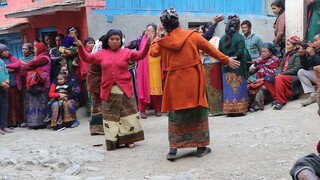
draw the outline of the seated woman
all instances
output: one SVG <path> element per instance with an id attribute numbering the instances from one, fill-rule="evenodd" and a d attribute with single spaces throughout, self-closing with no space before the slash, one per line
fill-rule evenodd
<path id="1" fill-rule="evenodd" d="M 57 80 L 54 80 L 51 86 L 50 91 L 49 93 L 50 97 L 55 98 L 61 97 L 62 98 L 66 97 L 66 101 L 64 102 L 62 120 L 62 125 L 58 126 L 57 122 L 59 113 L 59 103 L 60 102 L 56 101 L 51 105 L 51 111 L 52 115 L 51 120 L 51 127 L 55 130 L 56 130 L 61 127 L 75 127 L 79 125 L 79 123 L 76 116 L 76 109 L 78 108 L 79 104 L 80 93 L 80 89 L 79 85 L 77 81 L 74 77 L 73 75 L 69 74 L 69 72 L 66 65 L 62 65 L 64 66 L 61 66 L 60 73 L 65 73 L 67 76 L 67 83 L 69 91 L 68 95 L 66 95 L 62 93 L 56 93 L 56 87 L 59 85 Z"/>
<path id="2" fill-rule="evenodd" d="M 276 52 L 271 43 L 263 43 L 261 47 L 261 55 L 257 59 L 251 66 L 249 70 L 250 73 L 255 73 L 248 78 L 249 101 L 249 107 L 251 112 L 264 109 L 264 105 L 266 93 L 266 87 L 262 84 L 264 84 L 264 81 L 272 81 L 281 62 L 281 60 L 276 56 Z"/>
<path id="3" fill-rule="evenodd" d="M 287 52 L 279 68 L 278 68 L 274 83 L 270 82 L 265 82 L 264 84 L 274 100 L 272 104 L 274 110 L 281 110 L 288 100 L 289 97 L 293 95 L 293 96 L 298 94 L 301 88 L 301 85 L 297 75 L 298 70 L 302 67 L 300 61 L 298 50 L 300 46 L 301 42 L 300 38 L 296 36 L 291 36 L 287 41 L 287 47 L 286 45 Z"/>

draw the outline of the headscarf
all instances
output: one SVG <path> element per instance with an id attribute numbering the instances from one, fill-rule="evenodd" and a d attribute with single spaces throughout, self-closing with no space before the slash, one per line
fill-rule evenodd
<path id="1" fill-rule="evenodd" d="M 230 15 L 228 16 L 228 20 L 225 30 L 226 35 L 225 44 L 226 42 L 225 47 L 229 47 L 231 43 L 231 38 L 235 32 L 236 32 L 238 27 L 240 24 L 240 18 L 236 15 Z"/>
<path id="2" fill-rule="evenodd" d="M 170 9 L 165 9 L 160 16 L 160 20 L 163 26 L 166 30 L 168 33 L 172 31 L 174 29 L 178 27 L 179 27 L 179 23 L 178 19 L 179 19 L 177 12 L 174 8 L 168 8 Z"/>
<path id="3" fill-rule="evenodd" d="M 226 27 L 225 32 L 229 37 L 233 37 L 232 36 L 237 30 L 237 28 L 240 24 L 240 18 L 236 15 L 229 15 L 228 17 L 228 21 Z"/>
<path id="4" fill-rule="evenodd" d="M 37 50 L 36 54 L 34 55 L 38 56 L 43 55 L 47 55 L 48 57 L 48 47 L 42 42 L 38 42 L 40 43 L 35 44 L 35 46 Z"/>
<path id="5" fill-rule="evenodd" d="M 302 40 L 297 36 L 292 36 L 287 40 L 289 41 L 294 45 L 301 44 L 302 42 Z"/>
<path id="6" fill-rule="evenodd" d="M 120 36 L 121 42 L 119 49 L 123 44 L 122 43 L 123 34 L 121 30 L 117 29 L 110 29 L 106 34 L 104 38 L 103 37 L 103 41 L 102 48 L 105 49 L 110 49 L 108 42 L 109 38 L 114 35 L 116 35 Z"/>
<path id="7" fill-rule="evenodd" d="M 261 46 L 261 48 L 267 48 L 271 53 L 275 55 L 277 53 L 272 43 L 263 43 Z"/>
<path id="8" fill-rule="evenodd" d="M 8 50 L 9 50 L 8 46 L 4 44 L 0 43 L 0 55 L 3 51 Z"/>

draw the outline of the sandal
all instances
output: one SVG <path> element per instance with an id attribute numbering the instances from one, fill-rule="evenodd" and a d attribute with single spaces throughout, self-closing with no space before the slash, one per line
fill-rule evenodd
<path id="1" fill-rule="evenodd" d="M 134 143 L 130 143 L 125 145 L 129 148 L 135 148 L 135 144 Z"/>
<path id="2" fill-rule="evenodd" d="M 212 149 L 211 151 L 211 148 L 207 147 L 206 148 L 204 151 L 200 152 L 198 152 L 199 148 L 198 149 L 196 155 L 196 156 L 200 158 L 210 153 L 211 153 Z"/>
<path id="3" fill-rule="evenodd" d="M 284 105 L 278 103 L 274 105 L 276 106 L 273 107 L 273 110 L 281 110 L 282 109 Z"/>

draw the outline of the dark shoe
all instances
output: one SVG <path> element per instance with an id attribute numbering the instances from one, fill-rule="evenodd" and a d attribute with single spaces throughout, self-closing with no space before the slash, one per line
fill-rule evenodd
<path id="1" fill-rule="evenodd" d="M 271 103 L 271 107 L 275 106 L 277 103 L 276 101 L 272 101 Z"/>
<path id="2" fill-rule="evenodd" d="M 147 119 L 147 116 L 145 112 L 141 112 L 140 115 L 141 119 Z"/>
<path id="3" fill-rule="evenodd" d="M 177 149 L 175 148 L 170 148 L 170 150 L 168 154 L 167 155 L 167 160 L 172 161 L 176 160 L 177 158 Z"/>
<path id="4" fill-rule="evenodd" d="M 284 105 L 278 103 L 274 105 L 273 110 L 281 110 L 282 109 Z"/>
<path id="5" fill-rule="evenodd" d="M 206 149 L 203 150 L 202 148 L 198 148 L 197 151 L 196 156 L 200 158 L 210 153 L 211 153 L 212 149 L 211 151 L 211 148 L 207 147 L 203 147 Z"/>
<path id="6" fill-rule="evenodd" d="M 160 117 L 162 116 L 162 113 L 160 111 L 156 111 L 155 114 L 155 116 Z"/>

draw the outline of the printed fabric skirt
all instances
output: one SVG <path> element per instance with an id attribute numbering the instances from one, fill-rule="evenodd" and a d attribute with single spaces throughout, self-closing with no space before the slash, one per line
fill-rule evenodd
<path id="1" fill-rule="evenodd" d="M 144 140 L 144 133 L 140 122 L 137 116 L 137 109 L 136 102 L 134 96 L 129 99 L 117 85 L 114 85 L 111 90 L 109 97 L 108 102 L 102 100 L 102 112 L 104 132 L 105 133 L 107 150 L 109 151 L 117 148 L 121 145 L 125 144 L 129 144 L 135 142 Z"/>
<path id="2" fill-rule="evenodd" d="M 92 98 L 93 100 L 91 113 L 90 126 L 90 134 L 93 135 L 104 135 L 103 123 L 102 116 L 102 101 L 100 97 L 100 94 L 94 94 Z"/>
<path id="3" fill-rule="evenodd" d="M 169 142 L 170 148 L 179 148 L 200 147 L 204 147 L 209 145 L 210 138 L 209 134 L 208 113 L 208 109 L 203 107 L 196 107 L 187 109 L 172 111 L 169 112 L 169 123 L 168 132 Z"/>
<path id="4" fill-rule="evenodd" d="M 204 64 L 204 66 L 206 74 L 206 94 L 208 102 L 209 108 L 209 114 L 214 116 L 223 114 L 222 107 L 223 107 L 223 103 L 222 96 L 223 98 L 222 91 L 222 79 L 221 74 L 222 76 L 221 69 L 221 63 L 215 63 L 213 64 Z"/>
<path id="5" fill-rule="evenodd" d="M 42 121 L 46 118 L 47 114 L 47 103 L 49 99 L 48 94 L 49 89 L 48 89 L 43 92 L 35 94 L 28 92 L 27 91 L 26 98 L 26 116 L 27 126 L 31 128 L 37 128 L 46 127 L 45 123 Z"/>
<path id="6" fill-rule="evenodd" d="M 248 96 L 247 81 L 244 77 L 240 75 L 236 75 L 235 73 L 229 72 L 225 72 L 227 73 L 223 73 L 223 112 L 226 114 L 237 114 L 246 113 L 248 110 Z"/>

